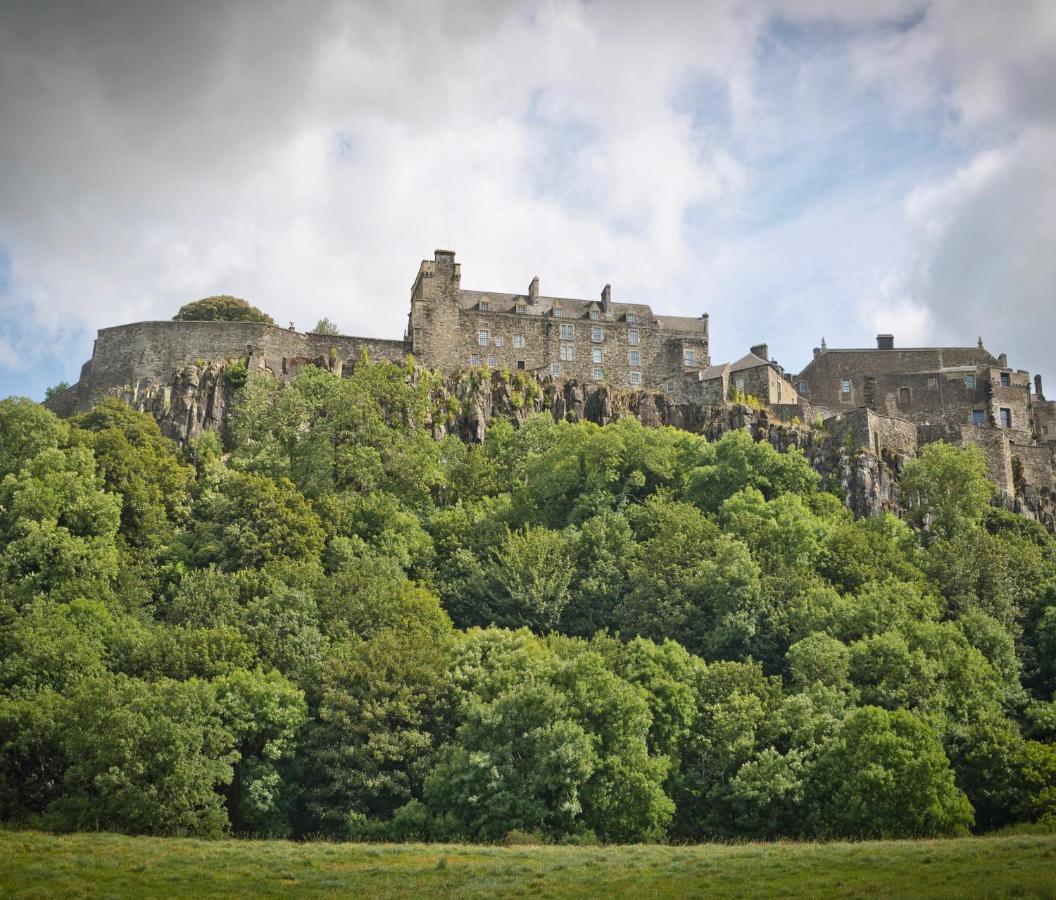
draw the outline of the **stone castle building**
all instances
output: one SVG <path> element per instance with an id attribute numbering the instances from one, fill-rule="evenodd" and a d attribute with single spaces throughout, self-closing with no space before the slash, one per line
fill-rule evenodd
<path id="1" fill-rule="evenodd" d="M 784 370 L 761 343 L 733 363 L 713 363 L 709 354 L 709 316 L 684 317 L 655 314 L 649 305 L 614 301 L 608 284 L 596 300 L 544 296 L 536 276 L 523 294 L 464 289 L 454 252 L 437 249 L 432 260 L 422 260 L 412 287 L 407 328 L 402 341 L 302 333 L 262 323 L 172 321 L 135 323 L 101 330 L 77 384 L 47 402 L 62 416 L 90 408 L 100 397 L 117 394 L 134 405 L 168 406 L 174 376 L 190 367 L 218 361 L 243 360 L 249 368 L 289 379 L 304 364 L 320 365 L 339 375 L 349 372 L 364 352 L 372 359 L 403 363 L 410 353 L 418 363 L 448 375 L 474 367 L 529 373 L 547 382 L 579 385 L 581 392 L 616 389 L 656 399 L 646 405 L 685 411 L 675 420 L 702 425 L 714 414 L 742 403 L 764 409 L 773 421 L 823 423 L 852 445 L 876 454 L 911 455 L 923 444 L 937 440 L 982 447 L 993 479 L 1011 496 L 1025 484 L 1054 491 L 1053 456 L 1056 449 L 1056 402 L 1044 399 L 1040 377 L 1009 367 L 1005 354 L 993 355 L 980 342 L 974 347 L 896 348 L 893 335 L 878 335 L 876 348 L 832 349 L 822 344 L 798 376 Z"/>
<path id="2" fill-rule="evenodd" d="M 524 294 L 486 292 L 462 289 L 460 267 L 451 251 L 436 250 L 433 261 L 422 261 L 412 289 L 407 342 L 417 361 L 445 371 L 481 366 L 525 371 L 584 382 L 603 382 L 630 389 L 659 389 L 665 382 L 710 366 L 708 315 L 697 318 L 655 315 L 649 305 L 613 301 L 611 285 L 605 285 L 598 300 L 557 298 L 541 294 L 539 277 L 533 278 Z"/>

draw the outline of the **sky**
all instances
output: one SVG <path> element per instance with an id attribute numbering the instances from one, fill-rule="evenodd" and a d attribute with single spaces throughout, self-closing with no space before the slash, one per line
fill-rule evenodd
<path id="1" fill-rule="evenodd" d="M 710 315 L 713 360 L 735 360 L 760 341 L 787 370 L 800 371 L 824 336 L 829 346 L 873 346 L 877 332 L 893 332 L 898 346 L 984 343 L 1015 367 L 1056 376 L 1056 3 L 1051 0 L 748 0 L 673 2 L 466 0 L 159 2 L 152 0 L 0 0 L 0 393 L 42 398 L 46 386 L 76 379 L 98 328 L 137 320 L 170 318 L 184 302 L 219 293 L 235 294 L 305 331 L 326 315 L 350 335 L 402 337 L 417 264 L 439 247 L 456 250 L 464 288 L 522 292 L 537 274 L 543 295 L 592 298 L 611 282 L 614 300 L 650 303 L 659 314 Z"/>

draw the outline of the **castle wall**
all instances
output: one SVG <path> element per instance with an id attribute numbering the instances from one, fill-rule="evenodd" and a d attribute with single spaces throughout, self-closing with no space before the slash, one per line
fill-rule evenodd
<path id="1" fill-rule="evenodd" d="M 879 415 L 865 407 L 838 414 L 824 421 L 825 430 L 831 434 L 836 445 L 867 450 L 879 456 L 885 453 L 908 456 L 915 455 L 918 449 L 918 430 L 915 424 L 907 420 Z"/>

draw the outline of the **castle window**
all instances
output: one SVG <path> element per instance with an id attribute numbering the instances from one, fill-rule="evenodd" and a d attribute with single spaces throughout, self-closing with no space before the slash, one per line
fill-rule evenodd
<path id="1" fill-rule="evenodd" d="M 690 367 L 695 365 L 695 351 L 688 349 L 684 350 L 683 359 L 684 366 Z"/>
<path id="2" fill-rule="evenodd" d="M 841 393 L 848 396 L 851 392 L 851 383 L 850 379 L 841 379 Z"/>
<path id="3" fill-rule="evenodd" d="M 600 365 L 603 361 L 601 348 L 592 348 L 592 362 L 596 365 Z"/>
<path id="4" fill-rule="evenodd" d="M 513 347 L 519 349 L 524 347 L 524 339 L 523 335 L 513 335 Z"/>
<path id="5" fill-rule="evenodd" d="M 574 344 L 562 344 L 560 347 L 560 359 L 563 361 L 574 361 Z"/>
<path id="6" fill-rule="evenodd" d="M 519 370 L 525 370 L 526 365 L 524 360 L 517 360 L 516 367 Z"/>
<path id="7" fill-rule="evenodd" d="M 899 389 L 898 400 L 899 404 L 908 405 L 911 401 L 911 390 L 907 387 L 903 387 Z"/>
<path id="8" fill-rule="evenodd" d="M 592 371 L 592 376 L 593 380 L 603 380 L 603 371 L 601 367 L 595 366 Z"/>
<path id="9" fill-rule="evenodd" d="M 521 315 L 526 314 L 526 305 L 522 304 L 517 304 L 515 307 L 516 314 Z"/>
<path id="10" fill-rule="evenodd" d="M 503 338 L 500 336 L 496 336 L 494 339 L 494 346 L 497 348 L 501 348 L 503 345 Z"/>
<path id="11" fill-rule="evenodd" d="M 938 377 L 933 375 L 928 377 L 927 384 L 929 390 L 936 390 L 938 386 Z"/>
<path id="12" fill-rule="evenodd" d="M 636 329 L 629 329 L 628 334 L 628 341 L 630 345 L 635 346 L 640 345 L 640 332 Z"/>
<path id="13" fill-rule="evenodd" d="M 561 340 L 573 340 L 575 333 L 575 326 L 571 324 L 562 324 L 560 327 L 560 336 Z"/>
<path id="14" fill-rule="evenodd" d="M 1000 408 L 1001 428 L 1010 429 L 1013 427 L 1012 418 L 1012 411 L 1008 408 Z"/>
<path id="15" fill-rule="evenodd" d="M 640 354 L 638 350 L 629 351 L 629 362 L 632 367 L 638 367 L 640 364 Z"/>
<path id="16" fill-rule="evenodd" d="M 809 392 L 809 383 L 802 379 L 799 383 L 799 392 L 804 394 Z"/>
<path id="17" fill-rule="evenodd" d="M 668 394 L 673 394 L 674 390 L 674 383 L 671 379 L 665 383 L 665 392 Z"/>
<path id="18" fill-rule="evenodd" d="M 1043 425 L 1042 428 L 1042 433 L 1044 434 L 1048 434 L 1049 432 L 1049 428 L 1047 425 Z"/>
<path id="19" fill-rule="evenodd" d="M 558 363 L 553 363 L 551 366 L 551 374 L 555 376 L 561 376 L 561 365 Z"/>
<path id="20" fill-rule="evenodd" d="M 974 374 L 970 374 L 965 376 L 964 382 L 967 389 L 976 389 L 976 379 Z"/>
<path id="21" fill-rule="evenodd" d="M 482 329 L 478 331 L 478 344 L 481 346 L 488 346 L 489 340 L 489 334 L 488 330 Z"/>
<path id="22" fill-rule="evenodd" d="M 562 317 L 563 314 L 560 306 L 555 306 L 552 310 L 552 315 L 555 317 Z"/>
<path id="23" fill-rule="evenodd" d="M 599 317 L 599 312 L 596 310 L 590 310 L 589 316 L 590 320 L 594 321 L 598 321 Z"/>
<path id="24" fill-rule="evenodd" d="M 631 312 L 626 315 L 626 322 L 630 325 L 637 324 L 637 316 Z"/>
<path id="25" fill-rule="evenodd" d="M 476 367 L 480 365 L 479 355 L 475 354 L 472 354 L 470 358 L 470 367 Z"/>
<path id="26" fill-rule="evenodd" d="M 975 426 L 983 426 L 986 424 L 985 411 L 980 409 L 976 409 L 972 411 L 972 424 Z"/>
<path id="27" fill-rule="evenodd" d="M 479 308 L 481 312 L 486 312 L 490 310 L 490 305 L 489 301 L 485 300 L 481 300 L 479 304 Z"/>
<path id="28" fill-rule="evenodd" d="M 1010 373 L 1006 372 L 1002 372 L 1000 375 L 1000 381 L 1001 385 L 1006 387 L 1011 385 L 1010 377 Z"/>
<path id="29" fill-rule="evenodd" d="M 741 394 L 744 394 L 745 390 L 745 383 L 743 378 L 737 378 L 735 383 L 736 391 Z"/>
<path id="30" fill-rule="evenodd" d="M 602 342 L 604 339 L 604 332 L 602 326 L 592 326 L 591 333 L 591 340 L 594 342 Z"/>
<path id="31" fill-rule="evenodd" d="M 489 368 L 494 368 L 496 364 L 495 358 L 492 354 L 487 357 L 487 364 Z"/>
<path id="32" fill-rule="evenodd" d="M 641 372 L 635 371 L 631 371 L 629 375 L 629 383 L 632 385 L 641 385 Z"/>

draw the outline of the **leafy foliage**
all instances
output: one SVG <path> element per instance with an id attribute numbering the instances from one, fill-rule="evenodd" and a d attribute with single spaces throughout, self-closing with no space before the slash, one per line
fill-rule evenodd
<path id="1" fill-rule="evenodd" d="M 624 418 L 604 428 L 535 416 L 492 423 L 481 446 L 433 438 L 431 378 L 393 365 L 361 361 L 347 378 L 306 366 L 287 385 L 252 372 L 240 377 L 225 443 L 208 433 L 181 450 L 162 436 L 153 420 L 111 399 L 66 423 L 28 400 L 0 400 L 0 819 L 54 829 L 109 829 L 133 833 L 554 842 L 944 835 L 1056 820 L 1056 543 L 1043 527 L 987 506 L 991 491 L 976 453 L 940 445 L 928 448 L 903 474 L 911 515 L 854 521 L 798 452 L 780 453 L 738 431 L 717 441 Z"/>
<path id="2" fill-rule="evenodd" d="M 227 295 L 217 295 L 191 302 L 182 306 L 174 317 L 174 321 L 205 321 L 274 323 L 272 318 L 243 299 Z"/>

